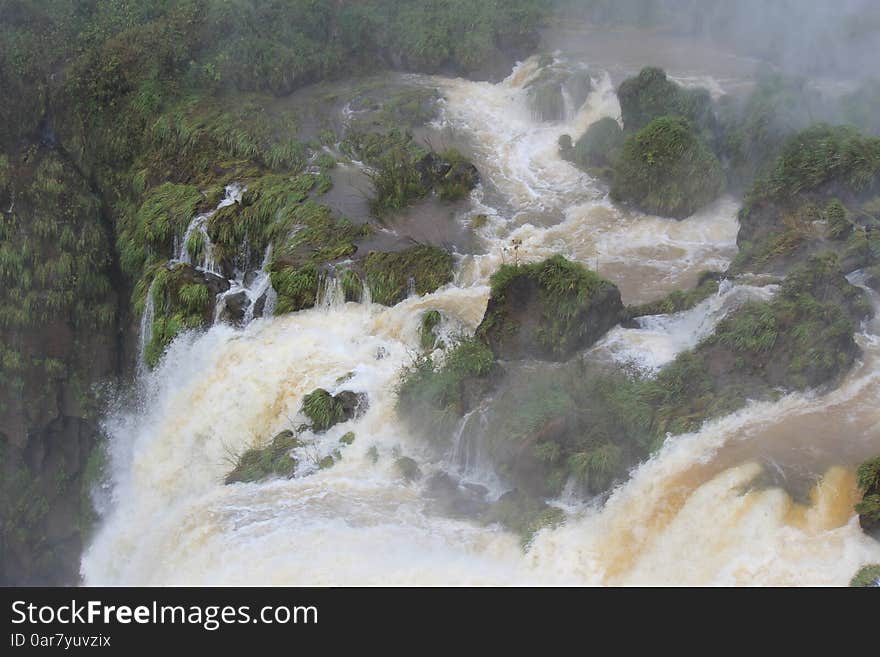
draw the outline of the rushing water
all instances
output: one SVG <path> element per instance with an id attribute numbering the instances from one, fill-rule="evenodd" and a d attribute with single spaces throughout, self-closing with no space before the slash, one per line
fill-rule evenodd
<path id="1" fill-rule="evenodd" d="M 426 474 L 453 464 L 498 496 L 504 485 L 477 464 L 473 446 L 457 442 L 448 460 L 436 462 L 419 439 L 408 435 L 395 416 L 393 388 L 399 371 L 417 349 L 420 313 L 430 308 L 443 311 L 447 335 L 479 324 L 488 296 L 488 277 L 503 260 L 539 258 L 559 252 L 595 268 L 619 284 L 627 302 L 647 301 L 675 288 L 692 285 L 702 270 L 724 268 L 735 252 L 737 202 L 727 197 L 680 223 L 615 208 L 602 185 L 558 158 L 558 135 L 580 133 L 592 120 L 620 113 L 608 73 L 596 72 L 593 94 L 565 123 L 536 124 L 527 107 L 523 86 L 536 69 L 529 60 L 500 85 L 431 78 L 446 100 L 438 127 L 468 140 L 484 181 L 459 221 L 466 227 L 478 213 L 490 218 L 477 232 L 483 249 L 460 257 L 455 283 L 425 297 L 411 297 L 392 308 L 343 302 L 334 283 L 325 282 L 318 308 L 277 318 L 256 320 L 241 329 L 218 325 L 202 335 L 188 334 L 176 340 L 156 371 L 141 375 L 139 405 L 108 417 L 114 482 L 109 512 L 81 566 L 87 584 L 845 584 L 861 564 L 880 561 L 880 545 L 862 534 L 852 510 L 856 492 L 852 466 L 880 449 L 880 323 L 867 324 L 857 337 L 865 356 L 837 390 L 823 397 L 797 393 L 706 424 L 700 432 L 672 438 L 602 504 L 564 503 L 570 517 L 562 527 L 542 531 L 527 552 L 503 529 L 431 514 L 420 484 L 405 484 L 392 464 L 399 453 L 415 458 Z M 357 438 L 334 467 L 296 479 L 224 486 L 223 479 L 236 453 L 301 421 L 297 416 L 303 395 L 317 387 L 368 393 L 371 406 L 362 417 L 311 437 L 303 460 L 313 463 L 339 447 L 338 438 L 351 429 Z M 635 362 L 654 370 L 707 334 L 721 317 L 746 299 L 767 298 L 775 288 L 725 284 L 717 296 L 678 316 L 642 318 L 639 329 L 615 329 L 594 348 L 590 356 Z"/>

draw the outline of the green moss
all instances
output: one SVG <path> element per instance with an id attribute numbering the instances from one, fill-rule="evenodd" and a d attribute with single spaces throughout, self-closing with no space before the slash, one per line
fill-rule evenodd
<path id="1" fill-rule="evenodd" d="M 419 245 L 397 252 L 373 252 L 368 255 L 364 263 L 366 282 L 370 289 L 373 302 L 391 306 L 405 299 L 411 288 L 418 295 L 425 295 L 452 281 L 453 273 L 453 259 L 451 254 L 438 247 L 426 245 Z"/>
<path id="2" fill-rule="evenodd" d="M 495 353 L 515 358 L 523 357 L 523 345 L 529 343 L 529 354 L 559 360 L 598 337 L 618 321 L 617 311 L 622 309 L 616 288 L 612 284 L 581 265 L 557 255 L 538 263 L 515 265 L 504 265 L 491 276 L 491 292 L 489 305 L 476 334 L 478 338 L 490 345 Z"/>
<path id="3" fill-rule="evenodd" d="M 864 492 L 871 492 L 876 491 L 880 492 L 880 456 L 862 463 L 857 470 L 857 482 L 860 489 Z"/>
<path id="4" fill-rule="evenodd" d="M 565 512 L 560 508 L 548 505 L 542 501 L 533 499 L 517 493 L 508 493 L 500 498 L 488 511 L 485 520 L 491 523 L 498 523 L 520 537 L 521 545 L 524 549 L 528 548 L 539 531 L 546 528 L 552 529 L 561 525 L 566 519 Z"/>
<path id="5" fill-rule="evenodd" d="M 327 207 L 308 201 L 294 207 L 285 220 L 289 226 L 294 227 L 289 237 L 284 238 L 273 254 L 273 259 L 269 268 L 272 284 L 279 296 L 275 311 L 276 315 L 313 307 L 317 299 L 320 278 L 319 267 L 350 256 L 356 251 L 355 241 L 367 235 L 370 229 L 365 226 L 356 226 L 346 219 L 335 219 Z M 361 293 L 356 274 L 348 271 L 341 273 L 343 289 L 347 300 L 360 299 Z M 359 290 L 355 297 L 355 286 Z"/>
<path id="6" fill-rule="evenodd" d="M 297 466 L 297 459 L 290 454 L 295 449 L 301 446 L 301 442 L 290 430 L 278 433 L 268 445 L 247 450 L 238 457 L 235 467 L 225 478 L 225 484 L 259 482 L 271 477 L 291 478 L 294 474 Z"/>
<path id="7" fill-rule="evenodd" d="M 688 216 L 717 197 L 724 189 L 724 176 L 719 162 L 684 118 L 662 117 L 653 121 L 640 131 L 627 139 L 615 166 L 611 193 L 615 200 L 628 202 L 649 213 L 680 218 Z"/>
<path id="8" fill-rule="evenodd" d="M 148 267 L 171 256 L 175 237 L 183 235 L 188 224 L 194 216 L 203 197 L 195 186 L 164 183 L 148 191 L 139 208 L 123 215 L 117 235 L 117 244 L 123 269 L 135 280 L 139 279 Z"/>
<path id="9" fill-rule="evenodd" d="M 868 565 L 863 567 L 855 574 L 850 583 L 850 587 L 857 587 L 861 588 L 876 587 L 880 586 L 880 564 Z"/>
<path id="10" fill-rule="evenodd" d="M 612 167 L 616 161 L 624 141 L 624 134 L 616 120 L 609 117 L 605 117 L 590 125 L 586 132 L 579 138 L 569 153 L 569 158 L 583 168 L 588 169 L 593 168 Z"/>
<path id="11" fill-rule="evenodd" d="M 880 528 L 880 456 L 862 463 L 857 470 L 857 482 L 863 497 L 855 507 L 855 511 L 859 514 L 861 526 L 867 530 Z"/>
<path id="12" fill-rule="evenodd" d="M 346 414 L 342 403 L 325 390 L 320 388 L 308 394 L 303 399 L 302 413 L 311 421 L 313 430 L 317 432 L 325 431 L 346 418 Z"/>
<path id="13" fill-rule="evenodd" d="M 352 445 L 355 440 L 355 433 L 351 431 L 347 432 L 339 439 L 340 443 L 347 445 Z"/>

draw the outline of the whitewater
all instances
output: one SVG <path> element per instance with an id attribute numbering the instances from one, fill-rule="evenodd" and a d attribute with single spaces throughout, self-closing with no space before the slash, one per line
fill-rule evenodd
<path id="1" fill-rule="evenodd" d="M 369 303 L 346 303 L 330 289 L 315 309 L 278 317 L 254 319 L 241 329 L 218 323 L 206 332 L 179 336 L 156 369 L 139 373 L 136 403 L 123 403 L 108 414 L 110 481 L 96 493 L 104 510 L 102 522 L 81 563 L 86 585 L 845 585 L 862 564 L 880 561 L 880 545 L 862 534 L 852 508 L 857 496 L 853 465 L 880 451 L 880 320 L 867 322 L 856 337 L 864 356 L 835 392 L 791 394 L 775 402 L 754 403 L 691 434 L 673 437 L 608 497 L 590 502 L 559 499 L 569 518 L 560 528 L 542 530 L 527 549 L 503 528 L 432 514 L 422 483 L 404 481 L 393 464 L 400 454 L 416 459 L 425 475 L 445 470 L 484 487 L 496 498 L 505 491 L 503 481 L 484 467 L 464 469 L 455 454 L 439 460 L 396 419 L 394 389 L 401 369 L 419 352 L 419 316 L 426 310 L 441 310 L 446 335 L 475 330 L 489 299 L 488 277 L 504 262 L 537 260 L 561 252 L 617 283 L 627 304 L 643 302 L 694 285 L 701 271 L 725 269 L 736 252 L 737 200 L 727 196 L 680 223 L 616 207 L 602 184 L 558 157 L 559 135 L 578 135 L 596 119 L 620 114 L 610 75 L 597 70 L 589 99 L 560 123 L 537 123 L 528 108 L 525 85 L 538 68 L 530 59 L 499 84 L 433 77 L 417 79 L 440 90 L 443 114 L 434 128 L 468 142 L 483 179 L 458 221 L 466 227 L 483 213 L 488 218 L 476 231 L 482 247 L 477 254 L 458 255 L 454 282 L 428 296 L 410 298 L 391 308 Z M 223 480 L 240 452 L 298 423 L 302 396 L 318 387 L 367 393 L 370 405 L 365 414 L 319 435 L 305 434 L 312 463 L 338 449 L 340 436 L 352 430 L 357 437 L 331 469 L 312 469 L 293 479 L 224 486 Z M 589 354 L 655 370 L 708 333 L 721 318 L 745 300 L 770 297 L 775 288 L 734 281 L 689 312 L 641 319 L 639 328 L 614 328 Z M 793 472 L 812 483 L 804 495 L 794 497 L 781 486 Z"/>

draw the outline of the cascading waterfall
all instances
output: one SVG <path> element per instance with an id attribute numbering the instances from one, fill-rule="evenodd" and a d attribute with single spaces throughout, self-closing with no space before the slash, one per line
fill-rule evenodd
<path id="1" fill-rule="evenodd" d="M 570 518 L 561 528 L 541 530 L 526 553 L 513 535 L 499 528 L 431 514 L 420 483 L 405 483 L 393 465 L 399 454 L 415 458 L 426 475 L 449 468 L 502 494 L 504 483 L 481 470 L 480 445 L 464 441 L 465 427 L 483 421 L 480 408 L 466 416 L 446 458 L 439 459 L 398 421 L 393 390 L 400 370 L 418 349 L 420 316 L 428 309 L 444 313 L 444 336 L 478 325 L 489 297 L 488 277 L 509 254 L 502 251 L 514 238 L 522 241 L 517 257 L 530 260 L 561 251 L 619 282 L 627 302 L 645 301 L 694 282 L 700 271 L 725 268 L 736 251 L 736 203 L 729 197 L 679 223 L 613 207 L 599 183 L 557 158 L 556 141 L 564 131 L 576 135 L 597 117 L 619 115 L 609 76 L 599 76 L 587 101 L 565 125 L 536 124 L 530 118 L 522 88 L 537 66 L 529 59 L 499 85 L 432 78 L 446 98 L 444 123 L 471 137 L 486 187 L 475 192 L 473 210 L 491 216 L 481 233 L 485 253 L 461 258 L 455 283 L 424 297 L 411 296 L 391 309 L 372 304 L 366 284 L 362 303 L 344 303 L 335 277 L 324 278 L 318 308 L 272 318 L 272 287 L 265 288 L 264 320 L 237 328 L 220 324 L 201 334 L 184 334 L 174 341 L 156 371 L 141 374 L 142 404 L 107 418 L 114 483 L 113 505 L 82 561 L 86 584 L 813 584 L 845 584 L 861 564 L 880 561 L 880 546 L 861 532 L 851 509 L 856 491 L 850 465 L 880 450 L 880 319 L 866 325 L 856 337 L 865 355 L 839 388 L 822 397 L 809 392 L 751 405 L 730 416 L 709 422 L 698 432 L 671 438 L 602 504 L 562 499 Z M 317 456 L 329 453 L 348 430 L 357 436 L 334 467 L 294 479 L 224 486 L 234 455 L 296 423 L 303 395 L 318 387 L 367 393 L 370 407 L 363 416 L 306 439 Z M 693 345 L 738 304 L 771 296 L 776 288 L 733 281 L 688 312 L 639 319 L 639 328 L 612 330 L 590 356 L 634 362 L 651 371 Z M 784 458 L 801 463 L 815 477 L 810 499 L 797 501 L 777 486 L 759 483 L 764 467 Z M 844 432 L 851 452 L 842 468 L 832 439 Z"/>
<path id="2" fill-rule="evenodd" d="M 176 242 L 175 251 L 175 257 L 176 261 L 193 265 L 202 270 L 213 274 L 220 275 L 219 265 L 214 261 L 213 248 L 207 228 L 207 222 L 218 210 L 241 201 L 244 188 L 234 183 L 225 187 L 224 197 L 215 209 L 209 212 L 200 214 L 193 218 L 187 227 L 181 243 Z M 200 235 L 201 249 L 201 256 L 198 263 L 194 262 L 189 247 L 191 238 L 196 234 Z"/>
<path id="3" fill-rule="evenodd" d="M 153 282 L 147 291 L 139 328 L 138 370 L 143 375 L 146 350 L 150 341 L 152 329 L 155 318 L 155 305 L 153 295 Z"/>

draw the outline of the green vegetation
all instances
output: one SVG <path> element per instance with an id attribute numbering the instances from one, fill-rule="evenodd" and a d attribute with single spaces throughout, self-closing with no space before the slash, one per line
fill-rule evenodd
<path id="1" fill-rule="evenodd" d="M 431 310 L 424 313 L 420 321 L 419 335 L 421 348 L 425 351 L 432 351 L 437 345 L 437 341 L 436 328 L 440 323 L 442 319 L 440 312 L 436 310 Z"/>
<path id="2" fill-rule="evenodd" d="M 847 271 L 870 266 L 880 262 L 880 217 L 877 208 L 880 195 L 880 139 L 862 136 L 852 128 L 816 125 L 790 138 L 765 176 L 754 184 L 740 213 L 740 230 L 737 237 L 740 253 L 733 265 L 733 270 L 786 270 L 810 252 L 826 249 L 838 253 Z"/>
<path id="3" fill-rule="evenodd" d="M 617 90 L 620 103 L 624 128 L 629 132 L 640 131 L 658 118 L 665 117 L 678 117 L 688 120 L 699 133 L 711 130 L 715 124 L 711 98 L 708 92 L 703 88 L 686 89 L 667 79 L 666 73 L 658 68 L 646 67 L 637 76 L 623 81 Z"/>
<path id="4" fill-rule="evenodd" d="M 486 313 L 476 332 L 477 337 L 486 343 L 498 357 L 512 359 L 534 357 L 549 360 L 566 360 L 575 352 L 591 345 L 618 322 L 622 306 L 619 292 L 615 286 L 579 264 L 571 262 L 559 255 L 541 262 L 519 265 L 503 265 L 491 278 L 491 294 Z"/>
<path id="5" fill-rule="evenodd" d="M 772 164 L 787 139 L 815 122 L 815 117 L 826 113 L 819 93 L 809 90 L 805 79 L 786 77 L 777 72 L 763 71 L 759 74 L 756 86 L 745 100 L 739 101 L 731 97 L 722 98 L 718 110 L 721 133 L 719 155 L 727 161 L 729 181 L 737 187 L 748 184 L 765 173 Z"/>
<path id="6" fill-rule="evenodd" d="M 477 441 L 502 476 L 526 496 L 529 505 L 559 494 L 566 482 L 575 482 L 586 495 L 601 495 L 662 444 L 667 435 L 696 431 L 707 420 L 739 410 L 750 400 L 774 399 L 784 392 L 824 386 L 843 376 L 860 354 L 854 340 L 854 326 L 872 311 L 863 292 L 846 281 L 833 254 L 812 258 L 789 274 L 772 300 L 746 304 L 721 321 L 714 332 L 693 349 L 682 353 L 655 376 L 575 359 L 561 365 L 531 362 L 507 363 L 505 377 L 494 364 L 493 354 L 477 340 L 466 340 L 449 350 L 440 365 L 423 355 L 402 373 L 398 388 L 398 413 L 441 451 L 454 431 L 463 431 L 466 440 Z M 706 275 L 694 291 L 629 311 L 634 317 L 642 312 L 675 311 L 717 291 L 716 277 Z M 518 298 L 530 294 L 529 287 L 515 284 L 525 266 L 531 274 L 543 270 L 543 262 L 504 270 L 493 281 L 493 298 L 514 294 Z M 489 390 L 494 391 L 478 422 L 462 422 L 462 418 L 485 398 Z M 522 314 L 544 324 L 542 315 L 533 308 Z M 575 290 L 580 276 L 566 279 L 564 290 Z M 497 311 L 490 300 L 483 324 Z"/>
<path id="7" fill-rule="evenodd" d="M 460 417 L 490 388 L 496 369 L 494 356 L 486 346 L 472 338 L 462 338 L 454 344 L 449 346 L 441 359 L 436 361 L 429 355 L 419 355 L 411 365 L 402 370 L 396 390 L 398 412 L 412 423 L 424 429 L 435 439 L 444 441 Z"/>
<path id="8" fill-rule="evenodd" d="M 561 525 L 565 520 L 565 512 L 560 508 L 548 505 L 543 502 L 516 492 L 511 492 L 502 496 L 488 511 L 485 520 L 490 523 L 498 523 L 519 536 L 523 548 L 528 548 L 537 533 L 544 528 L 552 529 Z"/>
<path id="9" fill-rule="evenodd" d="M 451 148 L 438 153 L 424 148 L 415 143 L 410 133 L 394 128 L 385 133 L 367 133 L 353 132 L 348 135 L 342 145 L 343 150 L 371 166 L 370 177 L 374 190 L 370 208 L 379 218 L 388 212 L 401 209 L 433 193 L 446 202 L 464 199 L 479 181 L 479 175 L 475 167 L 456 149 Z"/>
<path id="10" fill-rule="evenodd" d="M 647 213 L 683 218 L 715 199 L 724 188 L 724 174 L 717 159 L 694 131 L 691 124 L 684 118 L 663 117 L 654 120 L 639 132 L 627 138 L 615 167 L 611 193 L 615 200 L 628 202 Z"/>
<path id="11" fill-rule="evenodd" d="M 880 170 L 880 138 L 865 137 L 852 127 L 818 124 L 799 133 L 787 141 L 775 163 L 766 176 L 757 182 L 747 199 L 746 213 L 750 205 L 769 201 L 784 202 L 789 201 L 802 194 L 820 191 L 824 186 L 833 184 L 838 192 L 853 195 L 875 188 Z"/>
<path id="12" fill-rule="evenodd" d="M 144 361 L 150 369 L 158 364 L 167 347 L 180 332 L 189 329 L 196 329 L 209 326 L 212 322 L 216 294 L 228 288 L 228 283 L 222 279 L 201 273 L 189 265 L 181 263 L 170 268 L 160 267 L 156 269 L 151 290 L 155 311 L 154 319 L 144 355 Z"/>
<path id="13" fill-rule="evenodd" d="M 233 470 L 226 475 L 225 484 L 259 482 L 271 477 L 292 478 L 298 465 L 297 459 L 290 453 L 295 449 L 301 446 L 301 442 L 291 430 L 279 432 L 266 446 L 252 448 L 247 450 L 239 456 Z"/>
<path id="14" fill-rule="evenodd" d="M 859 515 L 860 524 L 865 531 L 873 532 L 880 529 L 880 456 L 861 464 L 857 471 L 857 482 L 863 497 L 854 509 Z"/>
<path id="15" fill-rule="evenodd" d="M 344 406 L 341 402 L 324 389 L 318 388 L 304 397 L 302 411 L 311 422 L 314 431 L 325 431 L 340 422 L 346 420 L 346 414 Z"/>
<path id="16" fill-rule="evenodd" d="M 370 289 L 373 302 L 390 306 L 405 300 L 411 288 L 419 296 L 431 293 L 452 280 L 453 259 L 450 253 L 438 247 L 426 245 L 418 245 L 401 251 L 393 252 L 373 252 L 368 255 L 364 263 L 366 282 Z"/>
<path id="17" fill-rule="evenodd" d="M 874 564 L 862 567 L 851 580 L 850 585 L 852 587 L 864 588 L 880 586 L 880 564 Z"/>
<path id="18" fill-rule="evenodd" d="M 562 149 L 563 156 L 585 169 L 598 169 L 604 172 L 606 168 L 614 166 L 624 141 L 624 134 L 616 120 L 609 117 L 605 117 L 590 125 L 586 132 L 581 136 L 570 150 Z"/>

